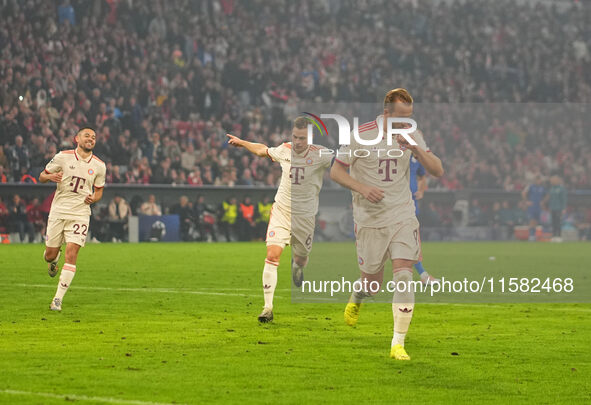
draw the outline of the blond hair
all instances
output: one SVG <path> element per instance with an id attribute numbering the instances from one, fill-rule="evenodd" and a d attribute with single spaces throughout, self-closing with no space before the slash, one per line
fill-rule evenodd
<path id="1" fill-rule="evenodd" d="M 400 103 L 412 105 L 413 103 L 413 98 L 407 90 L 403 88 L 398 88 L 388 91 L 384 99 L 384 109 L 393 110 L 395 103 Z"/>

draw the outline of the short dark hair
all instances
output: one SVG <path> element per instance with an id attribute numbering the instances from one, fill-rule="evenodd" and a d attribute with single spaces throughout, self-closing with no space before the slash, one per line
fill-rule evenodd
<path id="1" fill-rule="evenodd" d="M 307 118 L 302 116 L 298 116 L 294 121 L 294 128 L 301 129 L 307 128 L 309 122 Z"/>
<path id="2" fill-rule="evenodd" d="M 89 126 L 85 126 L 81 128 L 77 131 L 76 136 L 77 136 L 82 132 L 85 130 L 90 130 L 94 132 L 96 135 L 96 133 L 95 129 L 94 129 Z"/>

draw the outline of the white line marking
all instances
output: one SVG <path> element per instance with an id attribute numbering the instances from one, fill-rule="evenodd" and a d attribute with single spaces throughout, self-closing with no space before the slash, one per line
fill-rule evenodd
<path id="1" fill-rule="evenodd" d="M 134 400 L 127 400 L 108 397 L 98 397 L 81 395 L 71 394 L 58 394 L 38 392 L 22 391 L 19 390 L 3 389 L 0 393 L 12 395 L 34 396 L 48 398 L 66 400 L 89 401 L 119 404 L 134 405 L 173 405 L 170 403 L 165 403 Z"/>
<path id="2" fill-rule="evenodd" d="M 200 295 L 229 296 L 252 297 L 260 297 L 260 294 L 229 293 L 206 291 L 179 290 L 168 288 L 136 288 L 114 287 L 83 286 L 82 286 L 76 285 L 72 287 L 75 290 L 111 291 L 134 292 L 157 293 L 187 294 Z M 55 288 L 55 285 L 43 284 L 27 284 L 22 283 L 18 284 L 0 284 L 0 286 L 33 288 Z M 283 298 L 283 297 L 275 295 L 276 298 Z M 252 289 L 247 291 L 253 291 Z"/>

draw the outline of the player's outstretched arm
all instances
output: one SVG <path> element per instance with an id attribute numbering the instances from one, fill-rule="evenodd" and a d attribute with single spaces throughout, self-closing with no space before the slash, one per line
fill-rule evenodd
<path id="1" fill-rule="evenodd" d="M 47 173 L 46 171 L 42 171 L 39 177 L 39 181 L 42 183 L 46 183 L 50 181 L 57 183 L 61 182 L 62 178 L 62 172 L 52 173 Z"/>
<path id="2" fill-rule="evenodd" d="M 237 137 L 230 134 L 226 134 L 229 139 L 228 142 L 231 145 L 238 147 L 243 147 L 252 153 L 258 156 L 263 157 L 267 157 L 267 151 L 268 147 L 266 145 L 259 143 L 254 143 L 243 140 Z"/>
<path id="3" fill-rule="evenodd" d="M 384 198 L 384 191 L 376 187 L 374 187 L 363 184 L 351 177 L 345 165 L 335 160 L 330 172 L 331 179 L 344 187 L 362 194 L 364 198 L 373 203 L 377 203 Z"/>

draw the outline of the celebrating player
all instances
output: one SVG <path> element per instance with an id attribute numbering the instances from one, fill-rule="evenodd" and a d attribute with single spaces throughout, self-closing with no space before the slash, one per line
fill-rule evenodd
<path id="1" fill-rule="evenodd" d="M 264 144 L 248 142 L 228 134 L 230 144 L 239 147 L 243 147 L 253 154 L 262 157 L 267 156 L 281 165 L 282 175 L 271 213 L 266 235 L 267 253 L 262 278 L 264 297 L 264 309 L 258 317 L 259 322 L 265 323 L 273 320 L 273 297 L 277 282 L 277 270 L 281 254 L 286 245 L 291 244 L 293 257 L 292 266 L 292 279 L 297 287 L 301 286 L 303 279 L 303 270 L 308 261 L 314 235 L 315 218 L 318 208 L 318 196 L 322 186 L 324 170 L 330 166 L 332 159 L 329 154 L 320 154 L 323 147 L 307 143 L 308 120 L 302 116 L 295 119 L 292 131 L 292 142 L 284 143 L 277 147 L 268 147 Z"/>
<path id="2" fill-rule="evenodd" d="M 39 180 L 43 183 L 50 181 L 57 183 L 57 187 L 48 218 L 46 248 L 43 256 L 48 265 L 48 274 L 54 278 L 58 271 L 58 263 L 61 253 L 61 247 L 65 240 L 66 245 L 65 254 L 65 262 L 62 268 L 56 293 L 49 308 L 55 311 L 61 311 L 62 301 L 71 283 L 76 271 L 76 263 L 79 249 L 84 246 L 87 236 L 91 212 L 90 205 L 98 201 L 102 198 L 106 172 L 106 164 L 91 153 L 97 141 L 95 131 L 89 128 L 82 128 L 75 137 L 77 148 L 60 152 L 46 165 L 45 169 L 40 175 Z"/>
<path id="3" fill-rule="evenodd" d="M 362 300 L 380 291 L 386 259 L 392 259 L 393 278 L 395 285 L 406 284 L 406 289 L 399 288 L 394 294 L 393 301 L 394 333 L 390 356 L 399 360 L 411 360 L 404 348 L 404 339 L 411 321 L 414 307 L 414 291 L 411 286 L 413 264 L 420 260 L 421 252 L 418 224 L 409 184 L 409 162 L 412 154 L 423 165 L 427 172 L 437 177 L 443 175 L 441 160 L 429 151 L 420 132 L 416 131 L 412 136 L 418 145 L 411 145 L 398 134 L 397 140 L 399 145 L 388 146 L 384 136 L 369 155 L 355 153 L 359 142 L 354 141 L 340 149 L 331 171 L 331 178 L 353 192 L 353 210 L 358 261 L 361 273 L 358 285 L 362 286 L 359 292 L 353 293 L 345 310 L 345 320 L 350 326 L 356 325 Z M 383 115 L 359 127 L 359 136 L 366 141 L 376 139 L 380 133 L 378 125 L 382 125 L 383 134 L 387 133 L 388 117 L 410 117 L 413 112 L 413 99 L 406 89 L 395 89 L 388 92 L 385 97 Z"/>
<path id="4" fill-rule="evenodd" d="M 413 155 L 410 160 L 410 185 L 411 193 L 415 207 L 415 215 L 418 216 L 419 210 L 418 201 L 422 199 L 427 187 L 426 174 L 424 167 L 420 163 Z M 421 260 L 414 265 L 414 266 L 418 273 L 423 284 L 428 285 L 428 284 L 440 282 L 440 280 L 430 275 L 424 268 Z"/>

